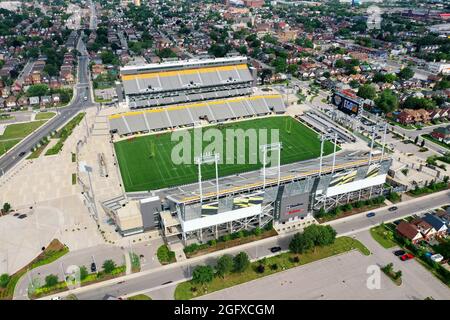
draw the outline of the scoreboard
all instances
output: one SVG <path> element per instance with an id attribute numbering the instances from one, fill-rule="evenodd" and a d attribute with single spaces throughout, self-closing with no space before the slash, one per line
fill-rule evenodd
<path id="1" fill-rule="evenodd" d="M 359 109 L 362 105 L 362 101 L 361 101 L 355 97 L 355 98 L 349 96 L 345 94 L 340 92 L 335 92 L 332 99 L 333 104 L 337 106 L 339 110 L 343 112 L 351 115 L 352 114 L 358 114 L 359 110 Z"/>

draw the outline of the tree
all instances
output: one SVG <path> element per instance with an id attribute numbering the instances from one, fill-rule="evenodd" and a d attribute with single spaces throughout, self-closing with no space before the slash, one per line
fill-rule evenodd
<path id="1" fill-rule="evenodd" d="M 398 98 L 397 96 L 392 90 L 386 89 L 375 99 L 375 103 L 379 108 L 383 110 L 384 113 L 388 113 L 393 111 L 397 109 L 398 107 Z"/>
<path id="2" fill-rule="evenodd" d="M 5 273 L 0 276 L 0 287 L 2 288 L 6 288 L 10 280 L 10 276 L 9 275 Z"/>
<path id="3" fill-rule="evenodd" d="M 102 266 L 103 269 L 105 273 L 109 274 L 113 272 L 113 271 L 116 267 L 116 265 L 114 261 L 110 259 L 106 260 L 105 260 Z"/>
<path id="4" fill-rule="evenodd" d="M 263 69 L 261 73 L 261 77 L 262 85 L 264 85 L 266 79 L 270 79 L 272 76 L 272 70 L 270 69 Z"/>
<path id="5" fill-rule="evenodd" d="M 433 109 L 436 107 L 436 103 L 433 99 L 422 98 L 410 96 L 405 100 L 403 104 L 403 108 L 414 109 L 425 109 L 430 110 L 428 109 Z"/>
<path id="6" fill-rule="evenodd" d="M 249 267 L 250 263 L 248 255 L 244 252 L 241 252 L 235 256 L 233 260 L 234 264 L 234 271 L 238 272 L 242 272 L 246 270 Z"/>
<path id="7" fill-rule="evenodd" d="M 27 91 L 27 96 L 31 97 L 34 96 L 44 96 L 48 94 L 49 92 L 49 87 L 45 84 L 36 84 L 30 86 Z"/>
<path id="8" fill-rule="evenodd" d="M 406 67 L 399 71 L 398 75 L 402 80 L 407 80 L 411 79 L 414 75 L 415 73 L 410 67 Z"/>
<path id="9" fill-rule="evenodd" d="M 319 232 L 315 242 L 316 245 L 323 246 L 329 245 L 333 243 L 335 243 L 334 242 L 336 238 L 336 232 L 331 226 L 327 225 L 328 226 L 319 226 L 318 230 Z"/>
<path id="10" fill-rule="evenodd" d="M 297 253 L 303 253 L 307 251 L 313 247 L 314 243 L 312 239 L 306 236 L 302 233 L 296 233 L 291 241 L 289 245 L 289 248 L 292 252 Z"/>
<path id="11" fill-rule="evenodd" d="M 58 276 L 53 274 L 50 274 L 45 277 L 45 286 L 48 287 L 52 287 L 56 285 L 59 281 Z"/>
<path id="12" fill-rule="evenodd" d="M 8 213 L 11 209 L 11 205 L 10 204 L 6 202 L 6 203 L 3 204 L 2 212 L 4 213 Z"/>
<path id="13" fill-rule="evenodd" d="M 229 255 L 224 255 L 218 259 L 216 267 L 217 274 L 223 277 L 228 273 L 230 273 L 233 269 L 233 258 Z"/>
<path id="14" fill-rule="evenodd" d="M 401 278 L 402 274 L 402 271 L 400 270 L 394 273 L 394 279 L 396 280 L 400 278 Z"/>
<path id="15" fill-rule="evenodd" d="M 80 280 L 83 280 L 87 278 L 88 274 L 87 268 L 85 266 L 81 266 L 80 269 Z"/>
<path id="16" fill-rule="evenodd" d="M 214 276 L 214 271 L 212 267 L 210 266 L 198 266 L 194 268 L 192 276 L 192 280 L 194 283 L 203 284 L 208 283 L 212 281 Z"/>
<path id="17" fill-rule="evenodd" d="M 360 87 L 359 88 L 357 94 L 360 97 L 364 99 L 368 99 L 373 100 L 375 97 L 376 96 L 376 92 L 375 87 L 369 84 L 365 84 Z"/>

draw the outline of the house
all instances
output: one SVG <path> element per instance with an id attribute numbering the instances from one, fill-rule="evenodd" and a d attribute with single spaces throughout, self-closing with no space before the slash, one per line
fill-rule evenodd
<path id="1" fill-rule="evenodd" d="M 58 94 L 52 94 L 52 103 L 55 104 L 59 104 L 60 102 L 60 95 Z"/>
<path id="2" fill-rule="evenodd" d="M 17 98 L 14 96 L 10 96 L 5 100 L 5 104 L 6 108 L 16 108 L 17 106 Z"/>
<path id="3" fill-rule="evenodd" d="M 47 106 L 51 104 L 51 96 L 43 96 L 41 97 L 40 106 L 43 107 Z"/>
<path id="4" fill-rule="evenodd" d="M 450 125 L 447 125 L 449 126 L 435 128 L 431 134 L 432 137 L 440 141 L 447 142 L 445 143 L 450 142 Z"/>
<path id="5" fill-rule="evenodd" d="M 413 224 L 409 223 L 405 221 L 401 221 L 398 225 L 397 224 L 396 231 L 399 235 L 404 237 L 408 239 L 414 244 L 418 243 L 419 241 L 423 240 L 423 237 L 417 226 Z"/>
<path id="6" fill-rule="evenodd" d="M 416 226 L 422 235 L 425 240 L 429 240 L 435 237 L 437 232 L 436 229 L 433 228 L 433 226 L 426 222 L 424 219 L 418 218 L 419 219 L 415 219 L 412 221 L 410 223 Z"/>
<path id="7" fill-rule="evenodd" d="M 20 97 L 17 102 L 18 106 L 23 107 L 28 105 L 29 104 L 28 97 L 24 95 Z"/>
<path id="8" fill-rule="evenodd" d="M 439 237 L 443 237 L 447 235 L 448 229 L 448 228 L 445 222 L 440 218 L 438 216 L 427 213 L 423 219 L 426 222 L 432 226 L 436 231 L 436 236 Z"/>
<path id="9" fill-rule="evenodd" d="M 40 101 L 40 98 L 37 96 L 33 96 L 35 97 L 30 97 L 29 99 L 29 103 L 32 107 L 33 106 L 39 105 Z"/>

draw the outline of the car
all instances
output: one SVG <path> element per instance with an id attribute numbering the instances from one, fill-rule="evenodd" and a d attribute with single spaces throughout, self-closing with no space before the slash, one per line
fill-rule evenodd
<path id="1" fill-rule="evenodd" d="M 410 253 L 407 253 L 401 256 L 400 255 L 400 259 L 403 261 L 406 261 L 414 258 L 414 255 Z"/>
<path id="2" fill-rule="evenodd" d="M 393 254 L 396 256 L 400 256 L 398 257 L 405 255 L 406 252 L 403 250 L 397 250 L 393 252 L 395 253 Z"/>
<path id="3" fill-rule="evenodd" d="M 57 297 L 52 297 L 51 300 L 62 300 L 60 296 L 55 296 Z"/>
<path id="4" fill-rule="evenodd" d="M 392 206 L 394 207 L 390 207 L 388 210 L 392 212 L 393 211 L 395 211 L 399 208 L 396 206 Z"/>
<path id="5" fill-rule="evenodd" d="M 84 101 L 87 101 L 87 96 L 85 96 L 84 99 Z"/>
<path id="6" fill-rule="evenodd" d="M 281 247 L 277 246 L 270 248 L 270 250 L 273 254 L 274 253 L 281 251 Z"/>
<path id="7" fill-rule="evenodd" d="M 97 268 L 96 270 L 96 265 L 93 261 L 93 263 L 91 263 L 91 272 L 96 272 Z"/>
<path id="8" fill-rule="evenodd" d="M 373 212 L 371 212 L 366 215 L 366 216 L 370 218 L 370 217 L 374 217 L 376 214 Z"/>
<path id="9" fill-rule="evenodd" d="M 27 153 L 23 151 L 19 153 L 19 157 L 22 157 Z"/>

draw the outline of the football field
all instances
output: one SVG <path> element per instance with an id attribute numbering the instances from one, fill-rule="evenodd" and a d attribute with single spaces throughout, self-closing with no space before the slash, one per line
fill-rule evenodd
<path id="1" fill-rule="evenodd" d="M 194 137 L 194 129 L 189 129 L 191 148 L 190 162 L 186 164 L 175 164 L 172 160 L 172 149 L 181 142 L 171 140 L 172 132 L 130 138 L 115 143 L 115 149 L 126 192 L 153 190 L 169 187 L 173 187 L 198 181 L 198 166 L 194 162 Z M 287 116 L 277 116 L 268 118 L 254 119 L 203 128 L 203 135 L 209 128 L 218 128 L 223 135 L 223 150 L 216 150 L 222 155 L 230 153 L 230 148 L 226 149 L 227 144 L 231 143 L 230 139 L 226 139 L 227 133 L 231 131 L 226 129 L 240 129 L 244 130 L 253 129 L 257 132 L 261 129 L 267 129 L 267 141 L 262 144 L 271 142 L 271 129 L 278 129 L 279 139 L 282 143 L 281 158 L 281 163 L 285 164 L 320 157 L 320 142 L 318 134 L 291 117 Z M 262 169 L 262 155 L 258 148 L 260 141 L 258 132 L 256 144 L 241 136 L 234 137 L 234 150 L 231 150 L 234 160 L 232 164 L 222 162 L 218 166 L 218 176 L 224 176 Z M 202 164 L 202 180 L 213 179 L 215 175 L 215 167 L 213 162 L 212 164 Z M 333 143 L 326 141 L 324 145 L 324 156 L 333 152 Z M 245 155 L 238 148 L 238 143 L 244 143 Z M 211 144 L 203 138 L 203 148 Z M 249 163 L 249 159 L 257 157 L 258 161 Z M 226 162 L 223 156 L 223 162 Z"/>

